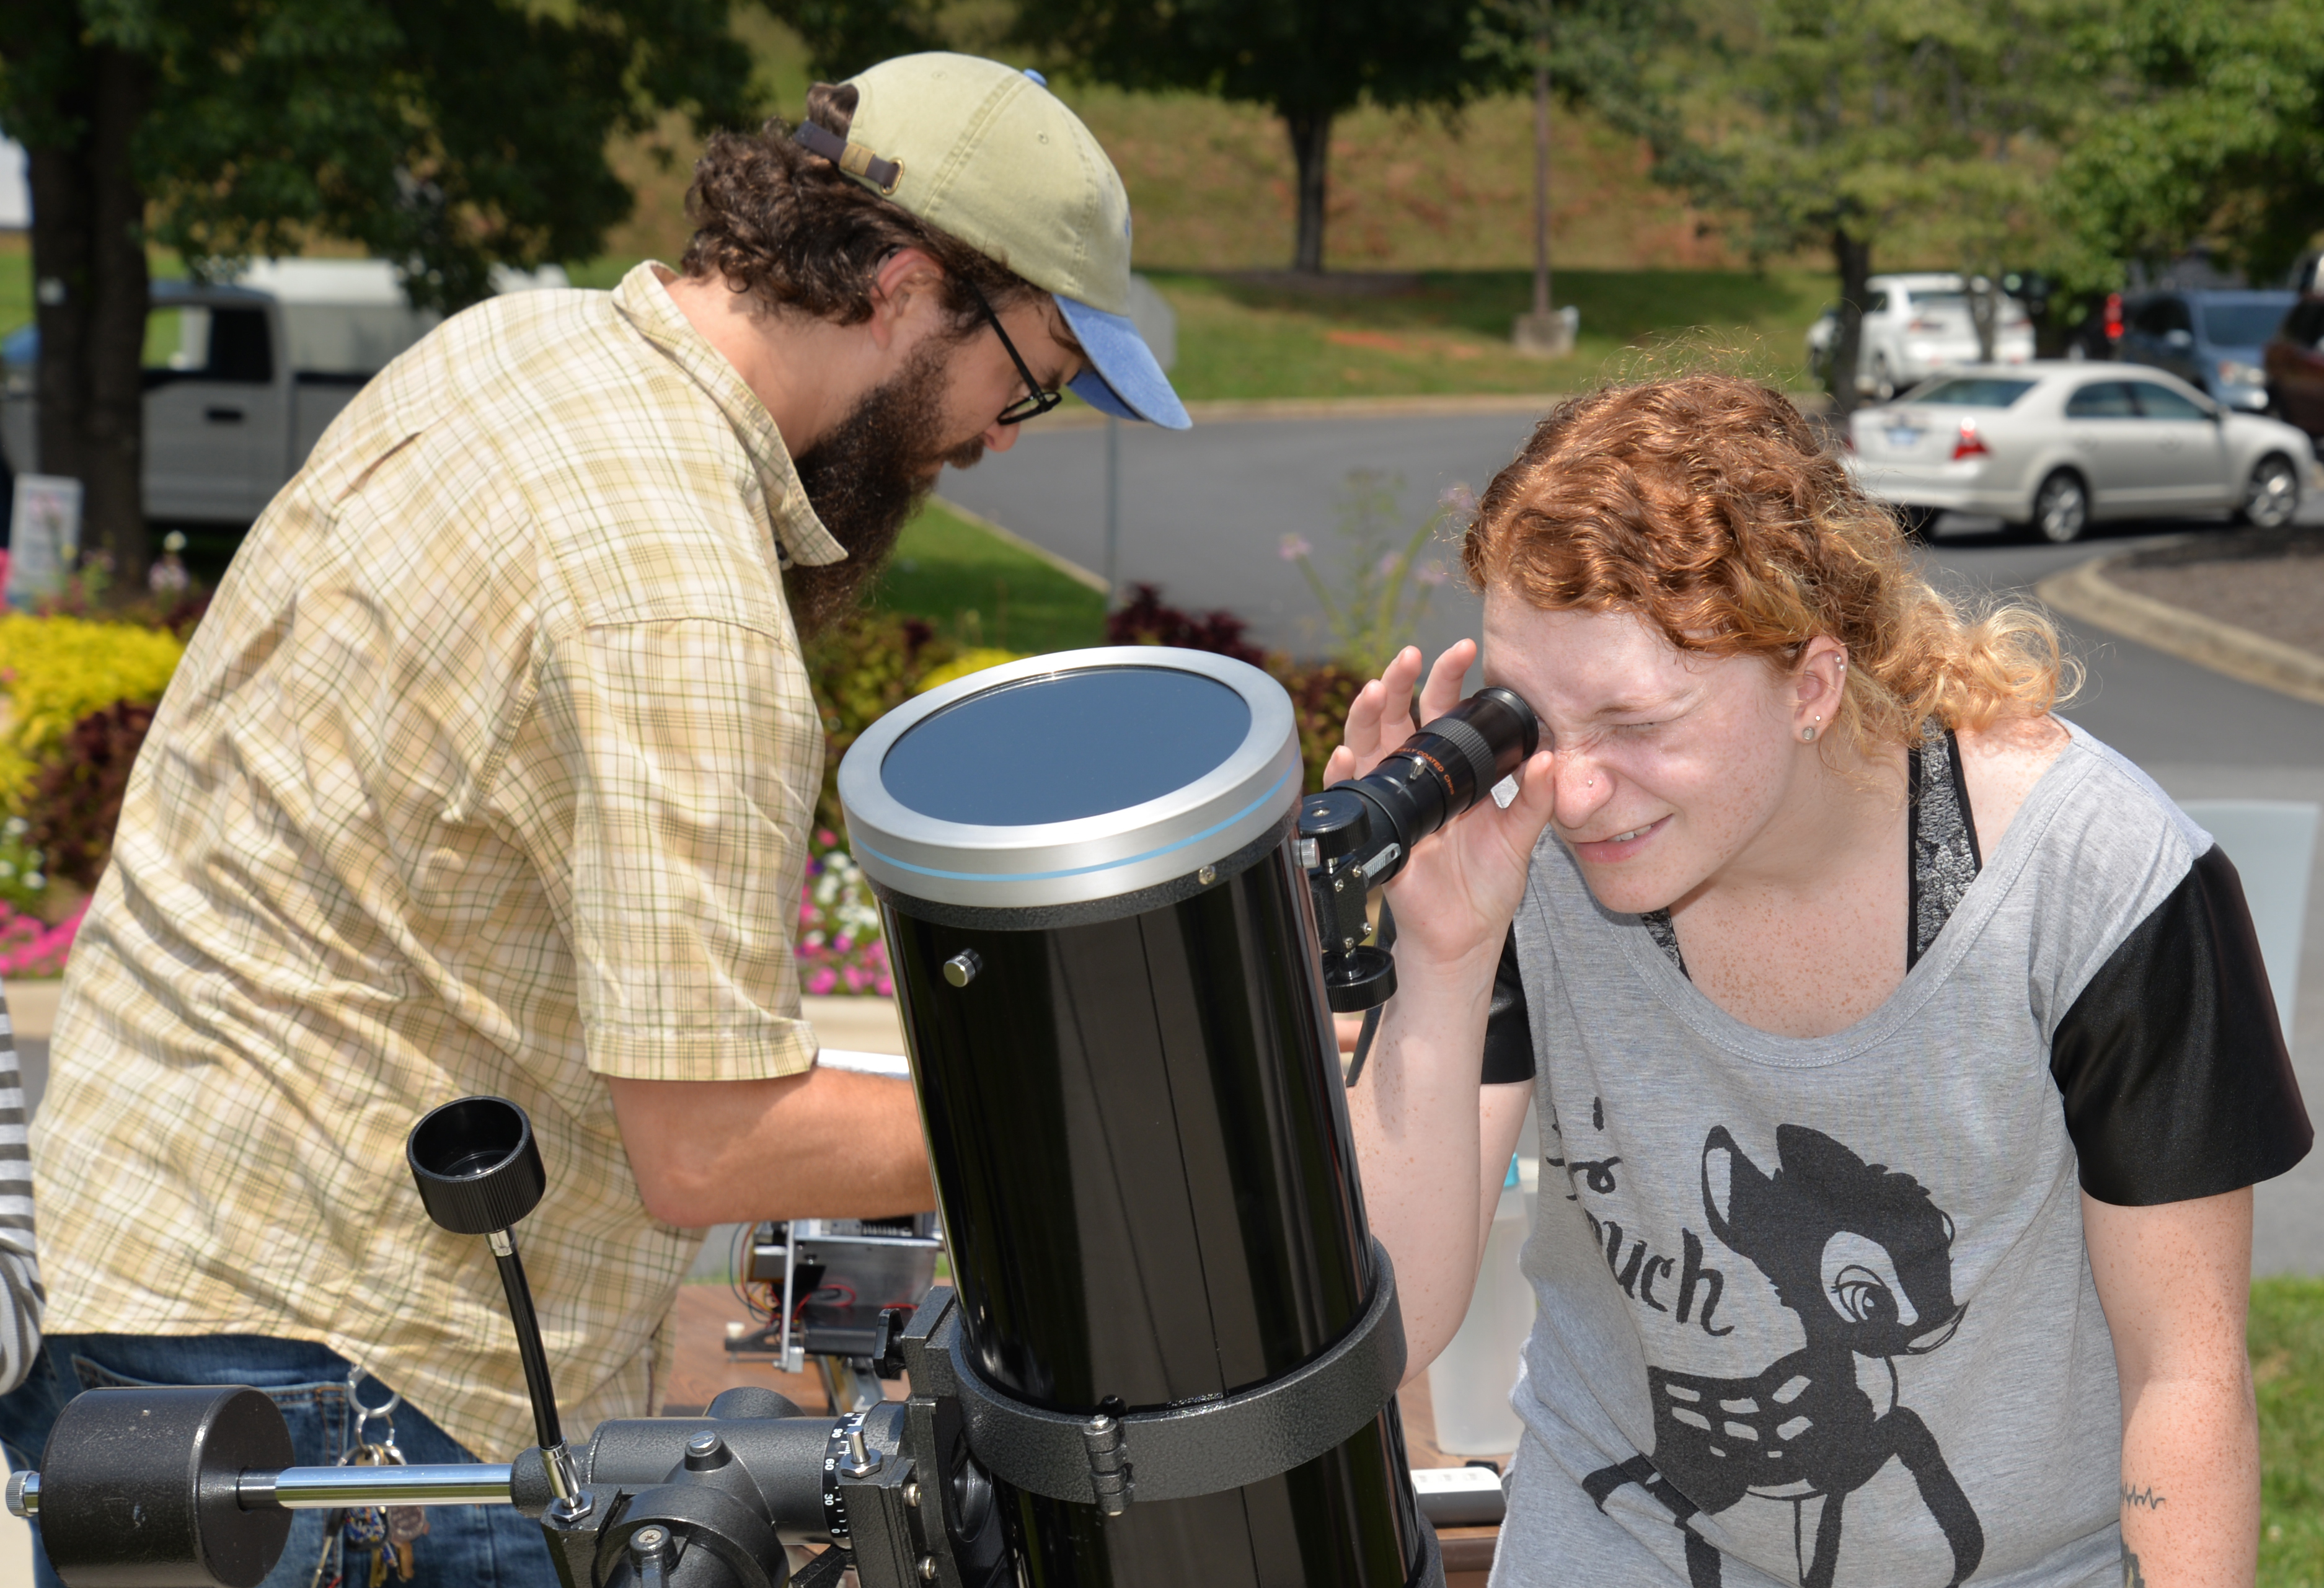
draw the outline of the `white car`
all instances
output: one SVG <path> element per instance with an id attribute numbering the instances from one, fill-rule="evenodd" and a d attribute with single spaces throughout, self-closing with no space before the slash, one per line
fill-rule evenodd
<path id="1" fill-rule="evenodd" d="M 1898 505 L 1908 527 L 1918 530 L 1943 511 L 1997 515 L 2055 544 L 2073 541 L 2094 522 L 2228 510 L 2255 526 L 2277 527 L 2292 521 L 2316 457 L 2304 431 L 2264 417 L 2226 410 L 2163 371 L 2106 363 L 2042 361 L 2015 366 L 1984 365 L 1941 377 L 1889 403 L 1860 408 L 1851 415 L 1846 442 L 1850 467 L 1868 492 Z"/>
<path id="2" fill-rule="evenodd" d="M 1932 272 L 1871 276 L 1860 334 L 1857 388 L 1881 402 L 1942 370 L 1978 363 L 1979 350 L 1966 284 L 1959 274 Z M 2002 364 L 2021 364 L 2034 357 L 2034 331 L 2023 304 L 2004 295 L 1996 328 L 1995 360 Z M 1838 318 L 1829 311 L 1809 332 L 1809 367 L 1821 374 L 1837 350 Z"/>

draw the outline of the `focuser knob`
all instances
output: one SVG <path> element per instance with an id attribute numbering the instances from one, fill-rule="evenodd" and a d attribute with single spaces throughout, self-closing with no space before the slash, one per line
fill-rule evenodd
<path id="1" fill-rule="evenodd" d="M 444 1104 L 423 1117 L 407 1138 L 407 1159 L 424 1205 L 434 1223 L 452 1233 L 468 1235 L 490 1234 L 511 1229 L 536 1208 L 547 1188 L 543 1162 L 526 1111 L 505 1098 L 475 1094 Z"/>

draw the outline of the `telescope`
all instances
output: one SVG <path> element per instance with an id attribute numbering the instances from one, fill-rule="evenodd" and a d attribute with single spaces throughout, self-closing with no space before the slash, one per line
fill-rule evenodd
<path id="1" fill-rule="evenodd" d="M 1373 772 L 1305 799 L 1292 703 L 1268 674 L 1216 654 L 1124 646 L 1028 659 L 959 679 L 877 721 L 851 749 L 839 773 L 853 851 L 880 898 L 914 1083 L 931 1151 L 951 1282 L 876 1314 L 845 1346 L 909 1395 L 809 1417 L 769 1389 L 728 1390 L 699 1417 L 606 1421 L 578 1448 L 566 1444 L 514 1235 L 547 1178 L 523 1111 L 500 1098 L 462 1098 L 421 1119 L 407 1150 L 428 1213 L 447 1230 L 487 1236 L 508 1294 L 539 1441 L 508 1465 L 297 1468 L 271 1399 L 241 1387 L 89 1390 L 65 1408 L 35 1472 L 10 1481 L 10 1509 L 39 1520 L 51 1562 L 70 1588 L 256 1584 L 280 1554 L 292 1509 L 507 1502 L 540 1521 L 564 1588 L 830 1588 L 851 1567 L 863 1588 L 1176 1587 L 1443 1588 L 1436 1537 L 1416 1504 L 1395 1399 L 1406 1362 L 1392 1267 L 1368 1230 L 1331 1011 L 1377 1006 L 1394 991 L 1392 963 L 1363 922 L 1363 895 L 1525 761 L 1538 736 L 1532 712 L 1508 690 L 1489 690 L 1425 727 Z M 793 1577 L 786 1546 L 829 1546 Z"/>

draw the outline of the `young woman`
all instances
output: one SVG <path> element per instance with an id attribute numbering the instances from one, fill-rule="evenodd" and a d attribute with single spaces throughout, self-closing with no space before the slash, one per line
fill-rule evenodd
<path id="1" fill-rule="evenodd" d="M 1415 1372 L 1458 1327 L 1526 1101 L 1537 1099 L 1544 1160 L 1539 1219 L 1523 1260 L 1540 1305 L 1515 1403 L 1525 1423 L 1493 1583 L 1621 1584 L 2251 1583 L 2259 1511 L 2255 1421 L 2244 1342 L 2253 1184 L 2296 1163 L 2311 1141 L 2234 867 L 2135 767 L 2052 714 L 2065 669 L 2048 621 L 2023 607 L 1969 621 L 1929 586 L 1883 509 L 1862 494 L 1784 398 L 1738 380 L 1694 377 L 1584 396 L 1555 410 L 1482 498 L 1464 560 L 1485 596 L 1485 673 L 1536 706 L 1545 738 L 1508 808 L 1480 809 L 1420 848 L 1393 888 L 1400 983 L 1352 1103 L 1372 1223 L 1395 1257 Z M 1331 776 L 1354 775 L 1406 737 L 1423 659 L 1409 650 L 1358 698 Z M 1423 719 L 1452 705 L 1477 651 L 1466 641 L 1441 657 L 1420 692 Z"/>

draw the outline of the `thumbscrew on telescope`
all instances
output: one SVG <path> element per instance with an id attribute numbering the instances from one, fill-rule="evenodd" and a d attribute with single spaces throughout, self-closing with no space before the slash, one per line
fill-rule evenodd
<path id="1" fill-rule="evenodd" d="M 964 948 L 943 963 L 943 974 L 946 982 L 954 988 L 965 988 L 982 970 L 982 957 L 973 949 Z"/>

